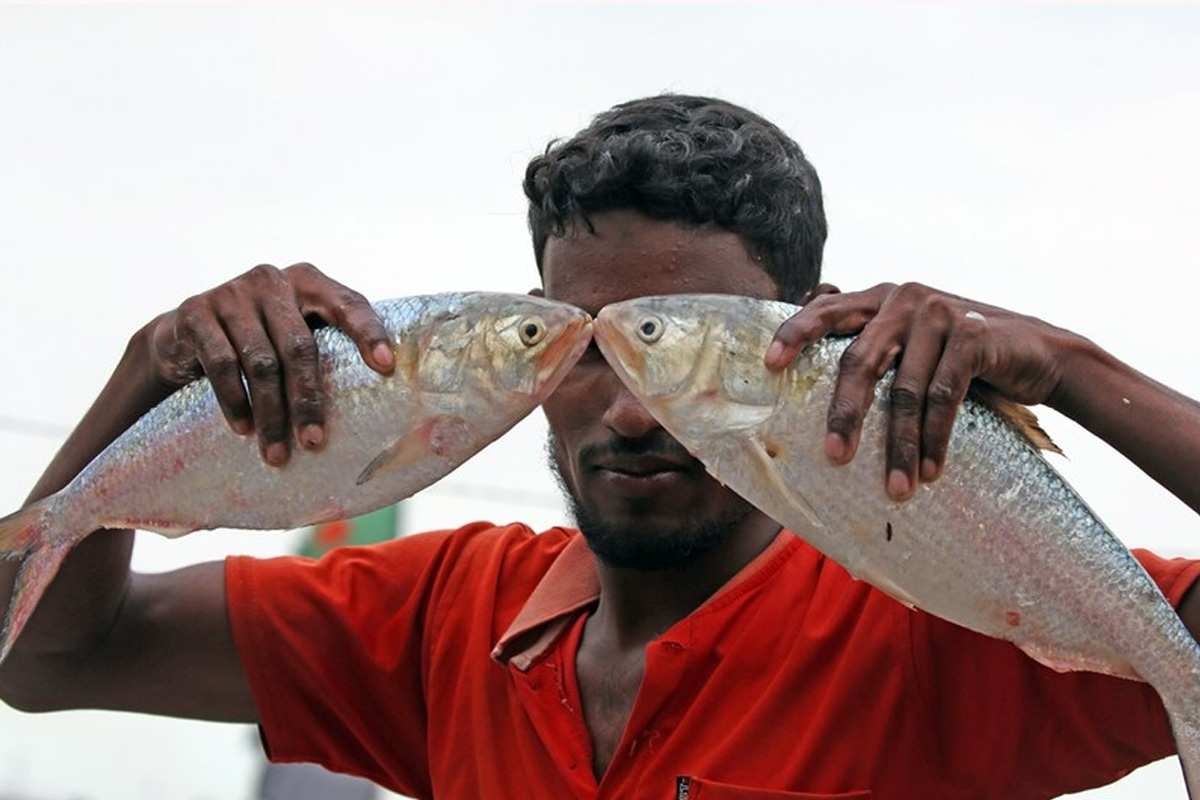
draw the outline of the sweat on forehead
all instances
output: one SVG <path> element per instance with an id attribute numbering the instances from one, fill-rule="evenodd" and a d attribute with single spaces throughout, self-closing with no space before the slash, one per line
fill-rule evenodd
<path id="1" fill-rule="evenodd" d="M 778 286 L 782 299 L 797 299 L 818 282 L 826 230 L 819 179 L 797 144 L 772 123 L 741 107 L 717 99 L 679 95 L 662 95 L 621 104 L 597 116 L 589 126 L 569 140 L 555 141 L 529 163 L 523 187 L 529 200 L 529 223 L 539 270 L 543 270 L 548 241 L 568 235 L 575 226 L 591 231 L 596 212 L 626 208 L 659 220 L 690 226 L 713 226 L 737 235 Z"/>

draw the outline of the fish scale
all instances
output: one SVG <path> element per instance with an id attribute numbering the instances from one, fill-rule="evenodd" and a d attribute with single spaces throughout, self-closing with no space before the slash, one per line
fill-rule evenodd
<path id="1" fill-rule="evenodd" d="M 827 417 L 840 359 L 852 339 L 832 337 L 811 344 L 789 368 L 774 374 L 764 367 L 764 354 L 776 331 L 800 307 L 743 297 L 679 295 L 626 301 L 603 308 L 595 322 L 597 343 L 624 383 L 666 429 L 725 484 L 848 570 L 896 599 L 986 635 L 1011 641 L 1032 657 L 1056 670 L 1088 670 L 1147 681 L 1159 692 L 1170 719 L 1191 797 L 1200 797 L 1200 648 L 1142 566 L 1036 449 L 1010 417 L 971 397 L 962 404 L 953 427 L 944 472 L 938 481 L 921 485 L 912 499 L 897 503 L 885 493 L 887 399 L 894 371 L 877 384 L 855 457 L 848 465 L 832 466 L 824 455 Z"/>
<path id="2" fill-rule="evenodd" d="M 211 528 L 286 529 L 362 514 L 399 501 L 435 482 L 515 425 L 552 392 L 591 341 L 590 316 L 574 307 L 526 295 L 466 292 L 412 297 L 380 302 L 374 306 L 392 339 L 395 372 L 385 377 L 367 367 L 351 338 L 333 327 L 316 331 L 325 405 L 326 443 L 317 453 L 295 448 L 284 467 L 264 463 L 255 436 L 238 436 L 225 421 L 207 378 L 187 384 L 134 423 L 60 491 L 0 521 L 0 557 L 22 560 L 0 639 L 2 661 L 68 551 L 97 528 L 136 528 L 173 536 Z"/>

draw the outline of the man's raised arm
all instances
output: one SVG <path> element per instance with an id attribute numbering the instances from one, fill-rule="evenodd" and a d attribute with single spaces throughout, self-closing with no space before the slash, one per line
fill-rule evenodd
<path id="1" fill-rule="evenodd" d="M 208 376 L 230 426 L 243 435 L 256 435 L 265 462 L 285 464 L 293 445 L 316 450 L 324 444 L 324 414 L 316 346 L 306 319 L 314 316 L 341 328 L 355 340 L 367 364 L 384 374 L 393 368 L 385 328 L 364 298 L 305 263 L 282 270 L 262 265 L 163 314 L 135 333 L 106 386 L 39 480 L 27 502 L 33 502 L 59 490 L 143 414 L 180 387 L 202 375 Z M 223 563 L 202 564 L 158 576 L 131 573 L 132 530 L 103 530 L 88 536 L 68 557 L 0 669 L 0 698 L 17 708 L 34 711 L 70 708 L 106 708 L 231 721 L 255 721 L 255 709 L 236 654 L 226 611 Z M 6 607 L 17 572 L 18 562 L 0 562 L 0 608 Z"/>

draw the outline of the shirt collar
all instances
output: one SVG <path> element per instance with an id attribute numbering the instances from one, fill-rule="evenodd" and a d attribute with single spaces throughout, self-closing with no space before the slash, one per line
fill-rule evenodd
<path id="1" fill-rule="evenodd" d="M 491 658 L 500 663 L 510 663 L 521 671 L 527 671 L 548 648 L 580 610 L 599 600 L 600 586 L 593 556 L 582 535 L 575 535 L 555 560 L 535 588 L 517 616 L 493 648 Z M 710 598 L 705 605 L 727 594 L 757 572 L 781 550 L 797 538 L 784 528 L 768 546 Z"/>

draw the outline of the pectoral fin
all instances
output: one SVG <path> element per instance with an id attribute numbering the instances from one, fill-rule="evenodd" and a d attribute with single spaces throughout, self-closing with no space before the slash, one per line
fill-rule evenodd
<path id="1" fill-rule="evenodd" d="M 748 439 L 746 449 L 759 466 L 758 473 L 766 490 L 765 495 L 783 500 L 791 511 L 795 512 L 796 516 L 789 516 L 789 520 L 802 516 L 814 530 L 825 531 L 827 527 L 806 499 L 794 488 L 784 483 L 775 461 L 782 453 L 782 445 L 772 440 L 765 440 L 757 435 Z M 793 530 L 797 535 L 804 536 L 804 532 Z"/>
<path id="2" fill-rule="evenodd" d="M 427 419 L 411 429 L 381 452 L 367 464 L 356 480 L 356 485 L 362 485 L 381 475 L 405 470 L 427 459 L 442 459 L 464 451 L 464 445 L 469 447 L 473 437 L 472 425 L 459 416 L 441 415 Z"/>

